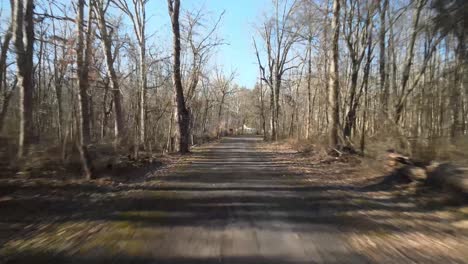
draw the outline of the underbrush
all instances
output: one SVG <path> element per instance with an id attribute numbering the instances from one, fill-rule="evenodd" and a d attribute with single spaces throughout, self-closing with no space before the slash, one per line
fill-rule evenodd
<path id="1" fill-rule="evenodd" d="M 80 157 L 75 145 L 70 143 L 65 146 L 40 144 L 33 145 L 29 148 L 27 156 L 20 160 L 16 159 L 16 143 L 14 139 L 0 137 L 0 179 L 9 179 L 13 177 L 24 179 L 32 179 L 39 178 L 59 180 L 76 179 L 82 179 L 81 162 Z M 155 149 L 141 147 L 137 158 L 133 157 L 134 151 L 132 147 L 124 146 L 115 149 L 112 141 L 104 141 L 97 144 L 90 145 L 88 150 L 93 165 L 95 178 L 121 182 L 133 181 L 137 181 L 148 171 L 153 171 L 165 166 L 176 163 L 181 157 L 178 153 L 167 153 L 159 148 Z M 212 134 L 206 134 L 199 136 L 194 136 L 193 141 L 193 145 L 200 145 L 215 141 L 217 138 Z"/>
<path id="2" fill-rule="evenodd" d="M 437 198 L 450 197 L 458 202 L 466 200 L 468 181 L 468 175 L 460 167 L 466 166 L 466 160 L 468 148 L 468 141 L 466 137 L 449 143 L 441 140 L 434 144 L 418 145 L 414 144 L 407 163 L 396 163 L 390 166 L 389 151 L 396 144 L 394 139 L 386 138 L 380 140 L 372 139 L 368 140 L 365 154 L 353 154 L 345 151 L 335 150 L 330 151 L 327 146 L 318 142 L 293 139 L 286 139 L 276 142 L 264 144 L 264 149 L 277 153 L 284 154 L 280 159 L 287 160 L 293 170 L 301 170 L 307 178 L 308 174 L 316 176 L 320 174 L 329 174 L 335 180 L 356 186 L 372 186 L 378 189 L 390 189 L 399 190 L 404 192 L 411 189 L 420 190 L 432 190 Z"/>
<path id="3" fill-rule="evenodd" d="M 419 161 L 427 163 L 434 161 L 455 163 L 460 165 L 464 165 L 468 164 L 468 135 L 460 136 L 456 138 L 451 138 L 446 136 L 442 137 L 437 137 L 425 138 L 421 137 L 417 138 L 401 138 L 389 133 L 384 134 L 376 134 L 375 136 L 368 138 L 365 151 L 366 156 L 372 157 L 376 157 L 390 149 Z"/>
<path id="4" fill-rule="evenodd" d="M 8 155 L 9 151 L 4 149 L 1 153 L 3 162 L 0 165 L 0 178 L 6 178 L 19 177 L 24 179 L 43 178 L 48 178 L 58 180 L 77 179 L 81 178 L 81 163 L 78 151 L 74 147 L 69 149 L 65 154 L 59 146 L 54 146 L 50 147 L 35 145 L 29 149 L 27 156 L 17 161 L 14 156 Z M 132 172 L 149 168 L 156 168 L 172 162 L 176 157 L 172 155 L 155 154 L 144 150 L 140 151 L 138 158 L 133 158 L 126 149 L 116 149 L 110 144 L 91 145 L 89 151 L 94 169 L 95 178 L 103 178 L 120 181 L 132 181 L 141 174 Z"/>

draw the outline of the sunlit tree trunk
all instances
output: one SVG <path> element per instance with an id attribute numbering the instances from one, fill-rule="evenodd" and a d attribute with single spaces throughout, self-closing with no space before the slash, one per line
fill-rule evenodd
<path id="1" fill-rule="evenodd" d="M 16 82 L 12 87 L 12 91 L 8 91 L 6 79 L 6 71 L 7 67 L 6 63 L 7 57 L 7 53 L 10 46 L 10 43 L 13 36 L 12 31 L 13 29 L 11 24 L 5 34 L 0 49 L 0 90 L 3 94 L 3 102 L 2 109 L 0 113 L 0 134 L 3 130 L 4 126 L 7 112 L 10 101 L 16 86 Z"/>
<path id="2" fill-rule="evenodd" d="M 259 98 L 260 102 L 260 113 L 262 132 L 264 140 L 268 139 L 268 132 L 266 126 L 266 122 L 264 98 L 264 94 L 263 81 L 261 77 L 261 72 L 260 70 L 259 87 L 259 94 L 260 92 Z"/>
<path id="3" fill-rule="evenodd" d="M 84 21 L 84 12 L 85 0 L 78 0 L 77 7 L 77 12 L 78 12 L 76 21 L 77 27 L 78 37 L 76 49 L 77 59 L 77 71 L 79 92 L 77 93 L 78 97 L 78 148 L 80 155 L 84 177 L 87 179 L 93 179 L 93 167 L 91 159 L 89 155 L 88 146 L 91 140 L 90 131 L 90 120 L 88 92 L 89 86 L 89 54 L 91 47 L 90 48 L 91 21 L 91 8 L 89 8 L 89 15 L 88 19 L 86 37 L 85 37 L 83 25 Z"/>
<path id="4" fill-rule="evenodd" d="M 463 92 L 462 91 L 466 89 L 466 84 L 464 80 L 466 80 L 464 69 L 466 67 L 465 63 L 465 59 L 466 47 L 464 41 L 464 35 L 462 32 L 458 38 L 458 42 L 456 50 L 457 58 L 457 64 L 458 68 L 454 72 L 454 82 L 451 86 L 450 93 L 450 101 L 452 116 L 452 122 L 450 131 L 452 140 L 458 137 L 463 134 L 462 115 L 464 114 L 462 110 L 462 106 L 463 100 L 461 96 Z"/>
<path id="5" fill-rule="evenodd" d="M 312 112 L 313 108 L 312 103 L 312 93 L 311 89 L 312 71 L 312 37 L 309 37 L 307 49 L 307 116 L 305 133 L 305 137 L 308 141 L 310 138 L 311 127 L 312 119 Z"/>
<path id="6" fill-rule="evenodd" d="M 345 16 L 345 21 L 343 21 L 345 31 L 344 33 L 346 42 L 348 47 L 351 64 L 351 80 L 348 99 L 348 111 L 345 117 L 343 133 L 344 139 L 349 143 L 351 139 L 352 132 L 355 126 L 357 115 L 357 109 L 359 105 L 359 101 L 362 94 L 362 85 L 358 92 L 358 80 L 362 62 L 366 50 L 366 46 L 371 45 L 368 40 L 368 35 L 371 35 L 370 26 L 372 11 L 368 10 L 367 15 L 365 19 L 361 16 L 360 11 L 361 6 L 360 6 L 359 1 L 351 1 L 351 7 L 344 10 Z M 353 23 L 354 17 L 357 17 L 358 21 Z"/>
<path id="7" fill-rule="evenodd" d="M 114 109 L 116 142 L 120 145 L 126 136 L 126 130 L 124 122 L 124 112 L 122 102 L 122 98 L 120 90 L 120 85 L 119 81 L 114 65 L 114 58 L 115 54 L 112 54 L 112 36 L 108 33 L 105 15 L 106 7 L 103 0 L 101 0 L 94 3 L 100 31 L 102 44 L 106 61 L 106 63 L 109 79 L 110 77 L 110 88 L 112 91 Z"/>
<path id="8" fill-rule="evenodd" d="M 33 117 L 33 95 L 34 85 L 33 74 L 34 30 L 34 17 L 33 19 L 34 5 L 33 0 L 19 0 L 14 1 L 13 30 L 16 54 L 17 70 L 18 86 L 20 87 L 19 92 L 19 112 L 20 120 L 18 148 L 18 152 L 17 154 L 19 158 L 23 157 L 29 146 L 32 142 L 34 134 Z"/>
<path id="9" fill-rule="evenodd" d="M 168 5 L 169 13 L 171 20 L 173 36 L 173 83 L 176 95 L 177 111 L 177 121 L 179 128 L 179 151 L 184 154 L 189 152 L 189 139 L 190 133 L 189 129 L 190 121 L 190 117 L 189 112 L 186 107 L 183 88 L 182 84 L 181 67 L 180 54 L 181 56 L 181 44 L 179 20 L 180 4 L 180 0 L 168 0 Z"/>
<path id="10" fill-rule="evenodd" d="M 386 24 L 386 14 L 388 7 L 388 0 L 380 0 L 379 4 L 380 16 L 379 44 L 379 66 L 380 82 L 381 98 L 382 108 L 384 112 L 388 112 L 389 92 L 389 87 L 387 79 L 388 74 L 386 68 L 386 58 L 385 54 L 386 50 L 386 29 L 387 31 Z"/>
<path id="11" fill-rule="evenodd" d="M 329 133 L 329 143 L 331 147 L 336 148 L 339 143 L 338 133 L 339 127 L 339 72 L 338 74 L 339 66 L 338 67 L 339 59 L 339 49 L 338 45 L 340 25 L 340 0 L 334 0 L 333 5 L 333 16 L 331 28 L 332 35 L 332 47 L 331 52 L 332 54 L 330 64 L 330 80 L 329 78 L 330 86 L 329 100 L 331 115 L 331 119 Z"/>
<path id="12" fill-rule="evenodd" d="M 395 107 L 395 123 L 399 123 L 401 119 L 402 114 L 405 103 L 404 98 L 406 91 L 408 83 L 413 62 L 414 54 L 414 49 L 416 41 L 417 36 L 419 31 L 419 23 L 421 12 L 427 0 L 418 0 L 416 3 L 416 8 L 414 12 L 412 26 L 412 31 L 406 55 L 405 61 L 403 66 L 403 70 L 401 79 L 400 88 L 401 89 L 399 98 L 397 103 Z"/>
<path id="13" fill-rule="evenodd" d="M 133 29 L 138 41 L 138 88 L 139 86 L 138 95 L 137 133 L 134 137 L 134 156 L 137 158 L 141 143 L 145 147 L 146 137 L 146 123 L 147 101 L 147 58 L 146 54 L 147 50 L 146 45 L 146 5 L 149 0 L 133 0 L 130 2 L 134 5 L 132 7 L 129 5 L 130 1 L 122 0 L 113 0 L 113 3 L 116 4 L 118 8 L 128 15 L 132 22 Z"/>

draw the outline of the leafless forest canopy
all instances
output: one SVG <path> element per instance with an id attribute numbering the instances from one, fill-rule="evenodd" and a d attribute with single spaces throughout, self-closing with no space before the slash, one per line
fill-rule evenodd
<path id="1" fill-rule="evenodd" d="M 33 157 L 42 156 L 65 164 L 77 161 L 85 178 L 92 178 L 100 156 L 124 156 L 136 160 L 158 153 L 176 152 L 189 153 L 191 146 L 232 133 L 258 133 L 273 141 L 287 138 L 329 147 L 330 151 L 362 153 L 369 156 L 389 147 L 422 159 L 455 159 L 468 149 L 468 103 L 466 34 L 468 27 L 468 4 L 465 0 L 273 0 L 253 24 L 252 53 L 258 64 L 258 81 L 254 87 L 242 87 L 236 84 L 237 72 L 227 72 L 213 60 L 220 46 L 227 44 L 220 33 L 224 13 L 214 14 L 204 10 L 186 10 L 182 0 L 168 0 L 159 6 L 170 19 L 167 38 L 154 37 L 154 25 L 148 25 L 148 0 L 10 0 L 10 10 L 1 10 L 0 37 L 0 123 L 2 163 L 22 167 Z"/>

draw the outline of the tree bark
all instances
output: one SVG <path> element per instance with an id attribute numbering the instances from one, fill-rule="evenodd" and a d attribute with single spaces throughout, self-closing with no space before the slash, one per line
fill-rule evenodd
<path id="1" fill-rule="evenodd" d="M 189 153 L 189 140 L 190 130 L 189 132 L 190 117 L 189 112 L 186 107 L 183 88 L 182 84 L 181 67 L 180 55 L 181 55 L 180 31 L 179 18 L 180 4 L 180 0 L 168 0 L 168 5 L 169 13 L 171 20 L 173 36 L 173 83 L 175 90 L 176 95 L 177 111 L 177 120 L 179 128 L 179 149 L 180 153 L 184 154 Z"/>
<path id="2" fill-rule="evenodd" d="M 89 79 L 89 54 L 91 46 L 90 40 L 91 28 L 91 13 L 91 5 L 88 5 L 90 8 L 89 12 L 87 33 L 85 39 L 83 26 L 84 20 L 84 12 L 85 0 L 78 0 L 77 10 L 78 12 L 76 21 L 78 34 L 77 47 L 76 45 L 77 63 L 78 87 L 79 87 L 78 98 L 78 140 L 77 147 L 79 152 L 82 165 L 83 176 L 89 180 L 93 178 L 93 166 L 89 155 L 88 146 L 91 140 L 90 133 L 89 96 L 88 98 Z"/>
<path id="3" fill-rule="evenodd" d="M 462 98 L 461 96 L 466 85 L 464 81 L 466 78 L 464 70 L 465 66 L 465 57 L 466 47 L 464 41 L 464 33 L 460 33 L 458 37 L 458 42 L 456 50 L 458 68 L 454 71 L 454 82 L 451 88 L 450 95 L 450 101 L 452 116 L 452 122 L 450 131 L 452 140 L 455 139 L 464 133 L 463 128 L 461 117 L 460 115 L 464 114 L 462 110 Z"/>
<path id="4" fill-rule="evenodd" d="M 108 32 L 106 22 L 105 14 L 104 5 L 103 1 L 96 1 L 94 6 L 96 11 L 99 26 L 101 34 L 103 48 L 105 56 L 108 75 L 110 79 L 110 88 L 112 92 L 114 107 L 115 127 L 116 145 L 121 144 L 125 140 L 126 134 L 126 130 L 124 120 L 124 111 L 122 103 L 122 98 L 121 94 L 120 89 L 119 79 L 115 70 L 114 63 L 114 56 L 112 53 L 112 36 Z"/>
<path id="5" fill-rule="evenodd" d="M 226 93 L 225 94 L 223 90 L 223 92 L 219 106 L 218 111 L 217 124 L 218 122 L 217 131 L 217 138 L 220 138 L 221 134 L 221 125 L 222 111 L 225 99 Z"/>
<path id="6" fill-rule="evenodd" d="M 146 102 L 147 92 L 146 61 L 146 52 L 145 43 L 144 41 L 139 45 L 140 53 L 139 51 L 140 57 L 139 61 L 140 63 L 139 67 L 140 69 L 140 81 L 139 102 L 139 134 L 140 142 L 145 146 L 146 138 Z"/>
<path id="7" fill-rule="evenodd" d="M 14 2 L 13 27 L 17 66 L 17 75 L 19 88 L 19 110 L 20 122 L 18 144 L 18 157 L 22 158 L 26 153 L 30 144 L 32 143 L 34 134 L 33 117 L 33 94 L 34 90 L 33 71 L 34 31 L 34 22 L 33 15 L 34 5 L 33 0 L 18 0 Z"/>
<path id="8" fill-rule="evenodd" d="M 343 135 L 346 140 L 349 140 L 351 136 L 352 129 L 353 129 L 356 117 L 356 109 L 358 104 L 358 100 L 356 97 L 356 92 L 358 81 L 359 67 L 361 66 L 357 62 L 353 62 L 351 77 L 351 84 L 349 100 L 349 110 L 347 114 L 346 114 L 344 127 L 343 131 Z"/>
<path id="9" fill-rule="evenodd" d="M 395 122 L 397 125 L 400 121 L 404 106 L 404 99 L 409 78 L 414 55 L 414 48 L 419 29 L 418 30 L 420 15 L 422 10 L 427 0 L 418 0 L 416 4 L 417 4 L 416 8 L 414 12 L 412 28 L 412 32 L 404 64 L 403 69 L 401 83 L 401 93 L 398 101 L 395 107 Z"/>
<path id="10" fill-rule="evenodd" d="M 386 40 L 385 35 L 386 37 L 386 14 L 388 7 L 388 0 L 380 0 L 379 4 L 380 12 L 380 19 L 379 42 L 379 68 L 380 80 L 381 100 L 383 111 L 386 112 L 388 111 L 389 91 L 389 86 L 387 81 L 386 62 L 385 50 L 386 46 L 385 42 Z"/>
<path id="11" fill-rule="evenodd" d="M 312 94 L 311 90 L 312 68 L 312 37 L 310 36 L 308 41 L 307 52 L 307 83 L 307 115 L 306 126 L 305 137 L 308 141 L 310 138 L 310 134 L 312 118 Z"/>
<path id="12" fill-rule="evenodd" d="M 331 119 L 329 133 L 329 143 L 332 148 L 337 148 L 339 143 L 338 133 L 339 127 L 339 73 L 338 75 L 339 67 L 338 65 L 339 61 L 339 49 L 338 44 L 340 24 L 340 0 L 334 0 L 333 7 L 333 17 L 332 21 L 331 30 L 333 35 L 332 42 L 332 58 L 330 64 L 330 81 L 329 79 L 330 86 L 329 101 L 331 113 Z"/>
<path id="13" fill-rule="evenodd" d="M 146 49 L 146 37 L 145 33 L 146 21 L 146 11 L 145 6 L 148 0 L 132 0 L 134 10 L 132 11 L 126 0 L 113 0 L 117 7 L 129 16 L 132 21 L 134 31 L 138 41 L 138 67 L 139 71 L 138 78 L 139 85 L 138 96 L 138 113 L 136 118 L 137 122 L 137 128 L 136 135 L 134 135 L 134 155 L 137 159 L 141 143 L 145 148 L 146 136 L 147 94 L 147 72 Z"/>
<path id="14" fill-rule="evenodd" d="M 63 69 L 60 73 L 58 69 L 62 69 L 63 66 L 58 67 L 60 63 L 58 57 L 58 46 L 54 41 L 53 43 L 54 57 L 53 61 L 54 65 L 53 69 L 54 81 L 54 85 L 55 93 L 57 101 L 58 123 L 57 121 L 58 126 L 58 130 L 57 135 L 58 133 L 59 142 L 64 142 L 64 128 L 65 124 L 64 120 L 62 84 L 64 78 L 63 73 Z M 56 30 L 55 23 L 56 22 L 52 21 L 52 25 L 53 35 L 56 35 Z M 66 48 L 62 48 L 63 52 Z M 65 55 L 65 51 L 61 54 Z M 62 75 L 58 74 L 62 73 Z"/>
<path id="15" fill-rule="evenodd" d="M 11 24 L 4 36 L 3 42 L 0 48 L 0 91 L 3 91 L 3 101 L 2 110 L 0 113 L 0 133 L 2 133 L 10 100 L 13 94 L 13 92 L 16 87 L 16 79 L 11 91 L 8 90 L 6 79 L 6 72 L 7 66 L 6 64 L 7 54 L 13 34 L 12 33 L 12 26 Z"/>
<path id="16" fill-rule="evenodd" d="M 0 133 L 2 133 L 4 126 L 7 113 L 9 105 L 14 94 L 15 89 L 17 85 L 17 79 L 16 78 L 12 86 L 10 91 L 8 91 L 5 86 L 5 90 L 3 93 L 3 103 L 0 114 Z"/>
<path id="17" fill-rule="evenodd" d="M 4 38 L 0 48 L 0 91 L 2 91 L 2 89 L 8 88 L 4 86 L 4 81 L 6 78 L 6 64 L 7 54 L 13 34 L 12 33 L 12 26 L 11 24 L 4 36 Z"/>
<path id="18" fill-rule="evenodd" d="M 274 87 L 270 85 L 270 124 L 271 136 L 271 140 L 276 140 L 277 136 L 276 121 L 275 102 L 275 91 Z"/>
<path id="19" fill-rule="evenodd" d="M 261 123 L 263 135 L 263 139 L 266 140 L 268 139 L 268 133 L 266 127 L 265 106 L 264 108 L 264 98 L 263 81 L 261 77 L 261 68 L 260 71 L 259 85 L 260 99 L 260 113 Z"/>

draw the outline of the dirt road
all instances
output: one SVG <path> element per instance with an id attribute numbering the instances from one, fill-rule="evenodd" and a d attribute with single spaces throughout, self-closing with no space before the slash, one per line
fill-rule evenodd
<path id="1" fill-rule="evenodd" d="M 268 154 L 257 151 L 255 144 L 259 138 L 226 138 L 222 142 L 196 154 L 191 162 L 166 179 L 165 189 L 174 193 L 181 201 L 166 210 L 169 236 L 160 242 L 168 247 L 161 251 L 154 250 L 157 259 L 166 259 L 168 263 L 176 263 L 179 259 L 183 262 L 206 263 L 363 263 L 367 260 L 348 249 L 337 224 L 327 224 L 326 213 L 321 213 L 322 200 L 329 204 L 331 198 L 325 195 L 324 188 L 308 188 L 303 186 L 301 175 L 291 175 L 284 165 L 272 162 Z"/>
<path id="2" fill-rule="evenodd" d="M 393 263 L 443 263 L 464 263 L 459 259 L 446 259 L 452 249 L 447 249 L 447 255 L 420 256 L 417 252 L 404 252 L 400 250 L 379 251 L 372 258 L 354 245 L 352 238 L 361 232 L 375 234 L 400 232 L 384 225 L 380 226 L 363 217 L 350 217 L 347 213 L 360 208 L 351 202 L 350 187 L 325 183 L 309 185 L 304 184 L 304 176 L 288 170 L 287 164 L 272 160 L 273 153 L 259 152 L 256 146 L 260 139 L 255 137 L 232 137 L 198 150 L 182 164 L 166 175 L 151 178 L 148 182 L 95 196 L 95 203 L 75 210 L 88 212 L 37 230 L 30 236 L 9 241 L 2 251 L 6 263 L 174 263 L 246 263 L 250 264 L 329 263 L 376 263 L 376 259 Z M 373 203 L 375 211 L 381 209 Z M 398 207 L 385 207 L 400 211 Z"/>

